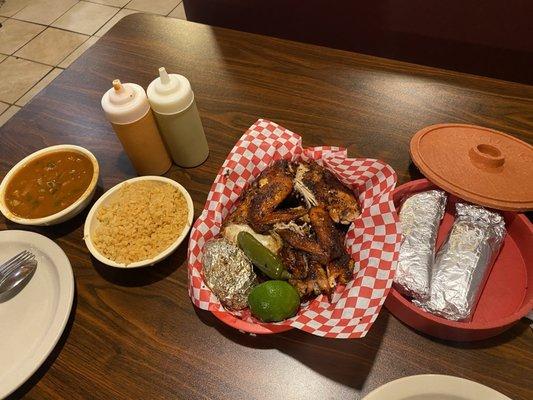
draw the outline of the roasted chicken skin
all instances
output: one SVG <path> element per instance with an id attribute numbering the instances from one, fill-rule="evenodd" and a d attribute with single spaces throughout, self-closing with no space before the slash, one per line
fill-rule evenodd
<path id="1" fill-rule="evenodd" d="M 288 222 L 297 218 L 307 213 L 305 207 L 299 207 L 282 210 L 275 210 L 293 191 L 293 183 L 294 175 L 289 167 L 289 162 L 286 160 L 282 160 L 275 163 L 264 171 L 258 179 L 258 184 L 256 192 L 251 201 L 248 215 L 250 224 L 253 229 L 259 233 L 263 233 L 269 230 L 273 224 L 283 222 Z"/>
<path id="2" fill-rule="evenodd" d="M 234 224 L 249 224 L 249 214 L 251 202 L 255 195 L 256 189 L 255 187 L 251 187 L 244 194 L 242 199 L 233 212 L 231 213 L 224 219 L 222 227 L 223 229 L 227 226 Z"/>
<path id="3" fill-rule="evenodd" d="M 331 260 L 340 257 L 345 252 L 341 236 L 326 210 L 324 206 L 318 206 L 310 209 L 308 214 L 311 225 L 316 235 L 316 239 L 309 236 L 305 236 L 288 229 L 282 229 L 276 231 L 286 242 L 295 248 L 308 253 L 315 259 L 323 264 L 327 264 Z"/>
<path id="4" fill-rule="evenodd" d="M 284 265 L 292 276 L 292 280 L 297 280 L 306 279 L 309 272 L 308 267 L 308 263 L 305 254 L 302 252 L 289 245 L 285 244 L 280 251 L 279 255 L 282 260 Z"/>
<path id="5" fill-rule="evenodd" d="M 354 262 L 348 254 L 344 254 L 337 259 L 330 261 L 324 270 L 323 264 L 322 264 L 310 257 L 306 253 L 294 248 L 289 245 L 284 245 L 279 254 L 283 263 L 291 274 L 292 278 L 288 280 L 297 290 L 301 298 L 307 298 L 314 295 L 323 294 L 330 296 L 337 284 L 345 284 L 352 278 Z"/>
<path id="6" fill-rule="evenodd" d="M 345 284 L 352 278 L 354 265 L 354 261 L 349 255 L 345 253 L 340 257 L 332 261 L 327 265 L 326 270 L 328 281 L 330 287 L 334 287 L 338 284 Z"/>
<path id="7" fill-rule="evenodd" d="M 320 293 L 330 295 L 337 284 L 346 284 L 351 277 L 353 269 L 353 260 L 345 251 L 342 237 L 324 206 L 317 206 L 309 209 L 309 217 L 316 239 L 295 232 L 288 229 L 278 230 L 277 232 L 285 242 L 280 254 L 283 262 L 293 276 L 290 282 L 298 291 L 301 297 L 305 297 Z"/>
<path id="8" fill-rule="evenodd" d="M 328 254 L 328 261 L 339 257 L 346 253 L 345 251 L 341 234 L 335 226 L 330 216 L 324 206 L 318 206 L 310 209 L 309 214 L 310 222 L 316 234 L 319 243 L 322 249 L 324 249 Z"/>
<path id="9" fill-rule="evenodd" d="M 331 295 L 332 287 L 329 285 L 328 278 L 321 264 L 315 261 L 310 261 L 308 268 L 308 273 L 307 277 L 300 279 L 289 279 L 289 283 L 295 287 L 301 298 L 307 298 L 321 294 Z"/>
<path id="10" fill-rule="evenodd" d="M 291 230 L 287 229 L 283 229 L 276 231 L 281 237 L 287 243 L 294 248 L 307 253 L 312 258 L 320 262 L 325 264 L 329 261 L 329 257 L 328 250 L 322 247 L 319 242 L 310 237 L 302 235 Z"/>
<path id="11" fill-rule="evenodd" d="M 295 175 L 295 190 L 302 196 L 308 207 L 319 205 L 324 205 L 335 223 L 349 224 L 361 214 L 357 200 L 352 192 L 345 186 L 341 183 L 333 173 L 316 163 L 311 163 L 299 162 L 296 168 Z"/>

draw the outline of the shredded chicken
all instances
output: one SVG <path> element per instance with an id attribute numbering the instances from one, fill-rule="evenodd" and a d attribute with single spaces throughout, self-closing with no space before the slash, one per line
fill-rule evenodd
<path id="1" fill-rule="evenodd" d="M 349 224 L 355 220 L 360 214 L 359 206 L 353 193 L 346 186 L 341 183 L 333 173 L 316 163 L 302 163 L 298 165 L 295 176 L 295 190 L 302 196 L 308 207 L 319 205 L 324 205 L 327 209 L 333 221 L 337 223 L 345 224 Z"/>

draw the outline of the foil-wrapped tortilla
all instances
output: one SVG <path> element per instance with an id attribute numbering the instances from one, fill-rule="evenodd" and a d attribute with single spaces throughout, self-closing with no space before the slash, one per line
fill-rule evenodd
<path id="1" fill-rule="evenodd" d="M 207 242 L 204 246 L 202 260 L 204 280 L 207 285 L 225 307 L 234 310 L 240 310 L 248 306 L 247 299 L 251 290 L 257 283 L 256 275 L 253 270 L 253 266 L 241 249 L 224 239 L 214 239 Z"/>
<path id="2" fill-rule="evenodd" d="M 440 223 L 444 215 L 446 203 L 446 193 L 440 190 L 431 190 L 410 195 L 403 203 L 399 215 L 403 236 L 394 282 L 396 289 L 405 295 L 421 301 L 427 299 L 429 295 L 430 274 L 435 254 L 435 244 Z"/>
<path id="3" fill-rule="evenodd" d="M 499 214 L 474 205 L 457 203 L 456 208 L 456 218 L 453 226 L 445 243 L 438 253 L 434 263 L 430 297 L 429 301 L 420 306 L 428 311 L 451 320 L 469 320 L 472 316 L 491 267 L 498 255 L 506 233 L 504 218 Z"/>

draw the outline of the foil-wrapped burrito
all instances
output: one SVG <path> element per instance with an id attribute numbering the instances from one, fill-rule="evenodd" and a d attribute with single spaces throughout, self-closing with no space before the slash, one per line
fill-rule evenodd
<path id="1" fill-rule="evenodd" d="M 456 220 L 445 243 L 436 256 L 432 274 L 430 300 L 420 306 L 433 314 L 439 315 L 451 320 L 469 320 L 472 316 L 491 267 L 498 255 L 506 233 L 504 218 L 499 214 L 475 205 L 456 203 Z"/>
<path id="2" fill-rule="evenodd" d="M 403 202 L 399 215 L 403 236 L 396 273 L 394 280 L 396 289 L 405 295 L 421 301 L 427 299 L 429 295 L 430 274 L 435 254 L 435 244 L 440 223 L 444 215 L 446 203 L 446 193 L 440 190 L 430 190 L 412 195 Z"/>
<path id="3" fill-rule="evenodd" d="M 204 280 L 207 285 L 225 307 L 234 310 L 240 310 L 248 306 L 248 296 L 251 290 L 257 283 L 257 278 L 252 265 L 241 249 L 224 239 L 214 239 L 206 242 L 203 251 L 202 261 Z"/>

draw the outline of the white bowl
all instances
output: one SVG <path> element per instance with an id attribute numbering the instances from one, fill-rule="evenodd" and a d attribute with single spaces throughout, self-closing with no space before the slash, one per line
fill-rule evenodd
<path id="1" fill-rule="evenodd" d="M 31 225 L 38 226 L 58 224 L 72 218 L 82 211 L 90 202 L 94 195 L 99 174 L 99 165 L 94 155 L 88 150 L 80 146 L 66 145 L 57 145 L 48 147 L 35 152 L 29 155 L 20 161 L 9 171 L 0 184 L 0 210 L 5 217 L 13 222 L 24 225 Z M 5 192 L 10 181 L 17 172 L 29 162 L 46 154 L 53 153 L 59 151 L 71 151 L 80 153 L 89 158 L 93 166 L 93 176 L 89 185 L 85 191 L 74 203 L 62 210 L 49 216 L 38 218 L 22 218 L 12 213 L 7 206 L 5 200 Z"/>
<path id="2" fill-rule="evenodd" d="M 154 265 L 156 263 L 164 259 L 174 252 L 183 241 L 192 225 L 194 213 L 194 208 L 192 200 L 186 189 L 181 185 L 175 181 L 168 178 L 156 176 L 143 176 L 141 177 L 133 178 L 120 183 L 110 189 L 101 196 L 95 203 L 87 216 L 84 228 L 84 239 L 87 247 L 93 256 L 99 261 L 112 267 L 121 268 L 134 268 Z M 187 224 L 179 236 L 170 246 L 153 258 L 140 261 L 128 264 L 118 263 L 107 258 L 98 251 L 92 240 L 92 234 L 99 224 L 99 222 L 96 217 L 98 209 L 102 206 L 113 200 L 122 186 L 128 184 L 143 180 L 154 181 L 159 181 L 171 184 L 175 187 L 182 193 L 186 200 L 188 209 L 188 217 Z"/>

